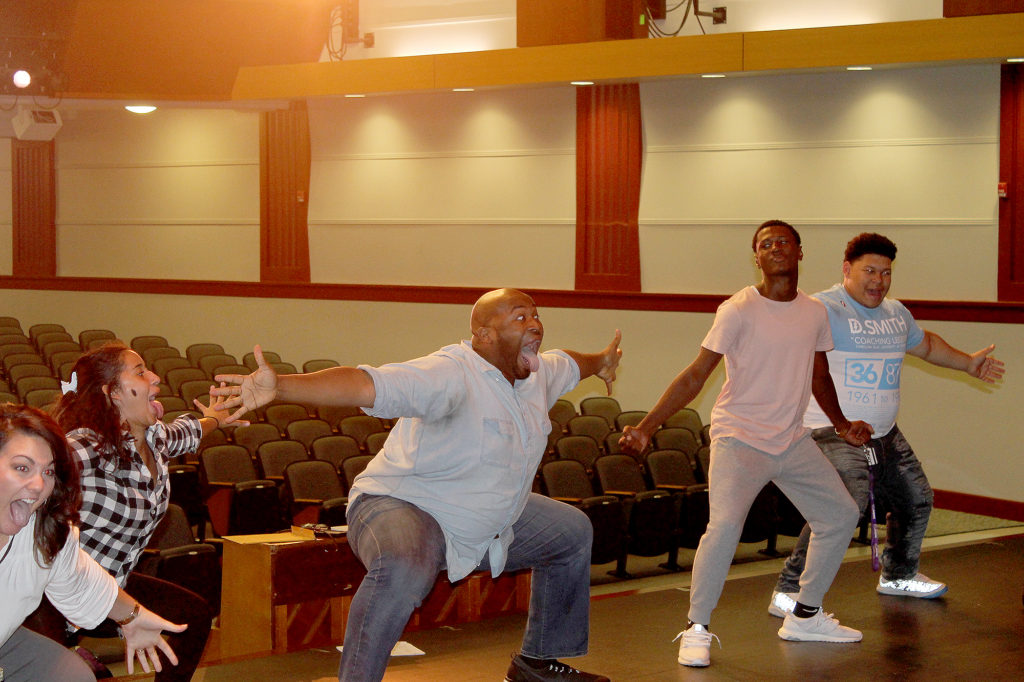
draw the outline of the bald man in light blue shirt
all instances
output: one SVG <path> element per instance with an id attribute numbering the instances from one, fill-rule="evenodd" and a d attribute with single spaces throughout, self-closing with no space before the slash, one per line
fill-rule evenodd
<path id="1" fill-rule="evenodd" d="M 610 388 L 620 358 L 619 332 L 601 353 L 585 354 L 562 350 L 539 352 L 544 331 L 534 301 L 520 290 L 502 289 L 486 293 L 475 303 L 471 317 L 472 339 L 418 359 L 379 367 L 338 367 L 307 375 L 277 376 L 264 362 L 257 346 L 258 370 L 249 376 L 217 377 L 235 385 L 218 390 L 231 397 L 225 407 L 241 406 L 233 418 L 273 400 L 328 405 L 357 405 L 373 416 L 399 419 L 380 452 L 355 481 L 349 494 L 348 543 L 368 571 L 351 604 L 338 680 L 363 682 L 382 679 L 390 653 L 414 609 L 424 600 L 442 569 L 453 582 L 478 569 L 498 575 L 504 570 L 532 569 L 531 603 L 523 645 L 506 672 L 508 682 L 543 680 L 602 682 L 608 678 L 576 670 L 555 659 L 586 654 L 589 629 L 589 572 L 592 536 L 590 520 L 576 508 L 530 492 L 551 426 L 548 411 L 558 398 L 589 376 L 599 376 Z"/>

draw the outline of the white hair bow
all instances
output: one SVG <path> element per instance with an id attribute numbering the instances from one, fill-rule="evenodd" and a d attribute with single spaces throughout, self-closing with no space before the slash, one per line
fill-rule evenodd
<path id="1" fill-rule="evenodd" d="M 71 375 L 69 382 L 60 381 L 62 394 L 66 394 L 70 392 L 77 392 L 78 383 L 77 380 L 77 373 L 73 372 Z"/>

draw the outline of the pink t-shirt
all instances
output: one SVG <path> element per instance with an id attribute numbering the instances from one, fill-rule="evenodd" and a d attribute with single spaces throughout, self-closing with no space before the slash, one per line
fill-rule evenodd
<path id="1" fill-rule="evenodd" d="M 815 351 L 830 351 L 833 346 L 826 310 L 821 303 L 799 291 L 795 300 L 784 302 L 773 301 L 760 295 L 753 285 L 733 295 L 719 307 L 712 327 L 702 343 L 702 347 L 725 356 L 727 378 L 713 408 L 711 418 L 711 438 L 733 437 L 748 445 L 771 454 L 780 454 L 805 434 L 803 415 L 810 398 Z"/>

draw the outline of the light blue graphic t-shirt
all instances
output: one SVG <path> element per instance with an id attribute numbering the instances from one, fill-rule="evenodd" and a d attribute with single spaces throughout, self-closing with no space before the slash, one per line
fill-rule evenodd
<path id="1" fill-rule="evenodd" d="M 842 410 L 847 419 L 865 421 L 873 427 L 875 438 L 887 434 L 894 426 L 899 408 L 901 371 L 906 350 L 917 346 L 924 338 L 924 333 L 905 306 L 897 300 L 886 298 L 877 308 L 868 308 L 856 302 L 840 283 L 827 290 L 814 294 L 826 307 L 835 349 L 828 352 L 830 371 Z M 815 429 L 832 425 L 812 396 L 804 420 L 805 426 Z"/>

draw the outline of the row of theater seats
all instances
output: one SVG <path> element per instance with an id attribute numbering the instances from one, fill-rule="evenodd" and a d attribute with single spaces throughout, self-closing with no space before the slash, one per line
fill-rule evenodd
<path id="1" fill-rule="evenodd" d="M 184 462 L 172 466 L 172 499 L 178 511 L 168 514 L 165 524 L 184 524 L 192 529 L 153 536 L 152 551 L 196 557 L 210 550 L 193 553 L 178 548 L 206 539 L 207 526 L 215 535 L 272 532 L 293 523 L 343 524 L 349 485 L 383 444 L 391 424 L 351 408 L 328 408 L 282 403 L 270 405 L 248 416 L 251 425 L 212 432 Z M 623 426 L 637 424 L 646 412 L 621 409 L 616 399 L 601 397 L 581 400 L 579 412 L 569 400 L 558 400 L 550 412 L 552 430 L 534 490 L 580 506 L 596 526 L 593 564 L 616 562 L 614 574 L 626 577 L 626 556 L 667 556 L 664 567 L 678 571 L 678 547 L 695 548 L 707 522 L 708 429 L 694 410 L 680 410 L 655 434 L 653 451 L 638 459 L 622 454 L 617 445 Z M 191 344 L 183 354 L 160 336 L 139 336 L 129 342 L 161 379 L 161 396 L 167 422 L 186 412 L 197 414 L 191 399 L 206 396 L 216 374 L 247 373 L 257 366 L 251 353 L 237 360 L 216 343 Z M 26 336 L 18 324 L 8 324 L 0 317 L 0 381 L 8 381 L 17 362 L 7 362 L 6 346 L 20 342 L 31 348 L 19 348 L 48 369 L 50 399 L 59 395 L 58 378 L 67 378 L 74 359 L 86 349 L 115 337 L 110 330 L 85 330 L 76 343 L 60 325 L 34 325 Z M 766 488 L 747 521 L 743 542 L 768 541 L 768 551 L 774 548 L 774 533 L 781 532 L 780 495 Z M 279 372 L 290 373 L 298 370 L 269 350 L 263 355 Z M 301 367 L 306 372 L 337 365 L 333 360 L 311 360 Z M 25 396 L 15 392 L 0 399 L 25 401 Z M 217 538 L 200 543 L 217 550 Z"/>
<path id="2" fill-rule="evenodd" d="M 649 557 L 667 554 L 664 569 L 681 570 L 677 560 L 679 547 L 695 549 L 709 521 L 708 476 L 710 461 L 709 428 L 694 409 L 684 408 L 668 419 L 653 435 L 651 449 L 638 457 L 623 453 L 618 445 L 624 426 L 638 424 L 647 412 L 636 410 L 623 411 L 613 397 L 594 397 L 581 400 L 579 413 L 571 402 L 559 399 L 550 413 L 552 431 L 539 476 L 541 492 L 578 506 L 591 518 L 595 532 L 592 564 L 616 562 L 612 575 L 627 577 L 626 563 L 628 555 Z M 804 521 L 786 497 L 771 483 L 763 489 L 750 510 L 741 537 L 741 543 L 767 542 L 761 553 L 777 557 L 776 543 L 778 535 L 798 535 Z"/>

